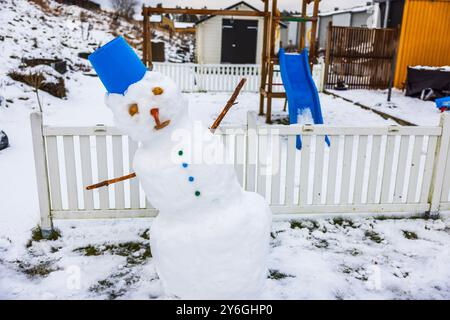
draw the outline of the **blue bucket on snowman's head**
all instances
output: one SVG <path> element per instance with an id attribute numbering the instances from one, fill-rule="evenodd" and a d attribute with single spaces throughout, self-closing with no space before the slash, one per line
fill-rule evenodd
<path id="1" fill-rule="evenodd" d="M 97 74 L 108 92 L 111 93 L 124 94 L 124 93 L 130 85 L 139 81 L 143 78 L 147 70 L 145 66 L 134 51 L 123 37 L 119 36 L 96 50 L 96 51 L 89 55 L 88 59 L 93 66 Z"/>

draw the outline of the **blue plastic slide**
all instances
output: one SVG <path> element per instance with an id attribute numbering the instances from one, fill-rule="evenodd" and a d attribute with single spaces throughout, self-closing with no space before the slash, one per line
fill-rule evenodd
<path id="1" fill-rule="evenodd" d="M 300 54 L 285 53 L 284 49 L 280 49 L 279 54 L 279 60 L 281 75 L 285 89 L 288 101 L 289 118 L 290 124 L 294 124 L 298 123 L 298 116 L 302 114 L 306 109 L 310 109 L 314 124 L 323 124 L 323 120 L 318 92 L 311 75 L 308 60 L 308 50 L 304 49 Z M 297 148 L 301 150 L 301 140 L 299 135 L 297 138 Z M 325 140 L 329 146 L 330 144 L 328 137 Z"/>

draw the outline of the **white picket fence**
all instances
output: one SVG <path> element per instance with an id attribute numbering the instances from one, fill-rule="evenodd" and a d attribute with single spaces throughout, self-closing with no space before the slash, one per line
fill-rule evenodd
<path id="1" fill-rule="evenodd" d="M 449 152 L 450 130 L 450 115 L 444 113 L 440 126 L 425 127 L 419 126 L 356 127 L 256 125 L 256 114 L 249 113 L 247 126 L 223 127 L 215 133 L 221 135 L 234 164 L 239 180 L 246 190 L 258 192 L 266 198 L 274 213 L 340 213 L 363 212 L 374 213 L 387 212 L 436 213 L 440 210 L 450 210 L 450 157 Z M 84 186 L 130 173 L 130 162 L 138 145 L 111 127 L 63 127 L 43 126 L 40 113 L 32 113 L 31 120 L 41 216 L 43 229 L 51 225 L 51 218 L 57 219 L 140 217 L 154 216 L 158 213 L 146 200 L 136 178 L 92 191 L 85 190 Z M 301 151 L 295 148 L 297 134 L 302 134 L 303 147 Z M 325 135 L 330 138 L 331 146 L 325 145 Z"/>
<path id="2" fill-rule="evenodd" d="M 242 91 L 253 92 L 259 92 L 260 78 L 260 65 L 238 64 L 197 64 L 189 63 L 185 64 L 175 63 L 154 63 L 154 70 L 162 73 L 172 78 L 184 92 L 221 91 L 233 91 L 242 77 L 247 78 L 247 82 Z M 317 64 L 313 70 L 313 78 L 319 91 L 323 91 L 323 76 L 324 68 L 323 64 Z M 279 84 L 273 87 L 274 92 L 282 92 L 284 90 L 280 73 L 276 72 L 272 83 Z"/>

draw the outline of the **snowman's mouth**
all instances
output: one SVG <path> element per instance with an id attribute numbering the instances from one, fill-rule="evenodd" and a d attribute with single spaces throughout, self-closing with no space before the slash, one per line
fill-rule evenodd
<path id="1" fill-rule="evenodd" d="M 159 118 L 159 109 L 157 108 L 152 108 L 150 111 L 150 113 L 154 119 L 156 124 L 154 127 L 157 130 L 163 129 L 164 128 L 170 124 L 170 120 L 168 120 L 161 122 Z"/>

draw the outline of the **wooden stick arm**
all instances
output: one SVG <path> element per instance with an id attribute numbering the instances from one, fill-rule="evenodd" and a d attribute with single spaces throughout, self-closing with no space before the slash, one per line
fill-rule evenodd
<path id="1" fill-rule="evenodd" d="M 242 78 L 224 108 L 210 128 L 210 129 L 213 134 L 215 130 L 219 126 L 221 122 L 231 107 L 236 104 L 235 100 L 236 100 L 240 92 L 246 81 L 246 78 Z M 102 187 L 108 186 L 115 183 L 131 179 L 136 177 L 136 173 L 132 173 L 127 175 L 107 180 L 102 181 L 96 184 L 90 185 L 86 187 L 86 190 L 91 190 L 96 189 Z"/>
<path id="2" fill-rule="evenodd" d="M 87 190 L 90 190 L 102 187 L 107 186 L 111 184 L 126 180 L 136 177 L 136 173 L 131 173 L 131 174 L 116 178 L 108 180 L 103 181 L 96 184 L 91 185 L 86 187 Z"/>

